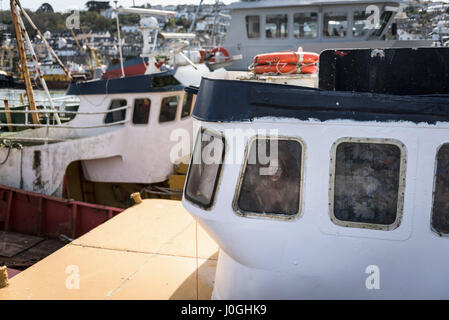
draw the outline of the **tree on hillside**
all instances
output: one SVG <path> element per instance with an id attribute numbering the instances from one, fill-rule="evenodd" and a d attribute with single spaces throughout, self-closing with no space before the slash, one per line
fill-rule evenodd
<path id="1" fill-rule="evenodd" d="M 36 11 L 37 13 L 46 12 L 52 12 L 53 14 L 54 10 L 53 7 L 48 3 L 43 3 Z"/>
<path id="2" fill-rule="evenodd" d="M 104 10 L 110 9 L 112 7 L 109 5 L 109 1 L 89 1 L 85 4 L 88 9 L 88 11 L 93 11 L 100 12 Z"/>

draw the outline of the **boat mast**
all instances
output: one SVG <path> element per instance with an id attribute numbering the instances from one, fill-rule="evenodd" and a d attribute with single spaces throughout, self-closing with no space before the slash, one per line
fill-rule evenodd
<path id="1" fill-rule="evenodd" d="M 191 25 L 188 31 L 188 33 L 191 33 L 193 30 L 195 26 L 196 20 L 199 14 L 202 4 L 204 0 L 200 0 L 200 2 L 197 9 Z"/>
<path id="2" fill-rule="evenodd" d="M 34 93 L 32 87 L 31 81 L 27 64 L 24 42 L 22 37 L 22 33 L 17 15 L 16 0 L 10 0 L 10 3 L 12 19 L 16 36 L 17 43 L 20 60 L 21 64 L 21 68 L 24 79 L 29 105 L 31 111 L 37 111 L 36 106 L 34 98 Z M 33 124 L 37 125 L 40 123 L 38 113 L 32 112 L 31 115 Z"/>
<path id="3" fill-rule="evenodd" d="M 122 48 L 120 31 L 119 20 L 119 13 L 117 5 L 118 1 L 116 0 L 114 1 L 115 5 L 117 30 L 118 36 L 119 47 L 120 61 L 121 67 L 122 77 L 125 77 L 125 75 L 123 63 Z"/>

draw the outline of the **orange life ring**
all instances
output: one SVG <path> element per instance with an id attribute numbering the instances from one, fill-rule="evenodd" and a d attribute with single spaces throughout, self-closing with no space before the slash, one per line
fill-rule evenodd
<path id="1" fill-rule="evenodd" d="M 254 67 L 254 72 L 257 74 L 273 73 L 284 74 L 295 74 L 299 73 L 306 74 L 313 74 L 317 72 L 317 66 L 312 64 L 307 65 L 289 64 L 282 64 L 280 63 L 275 65 L 258 65 Z"/>
<path id="2" fill-rule="evenodd" d="M 316 63 L 319 59 L 319 55 L 315 53 L 309 52 L 277 52 L 271 53 L 261 54 L 254 57 L 254 64 L 259 65 L 280 63 L 295 64 L 305 64 Z"/>
<path id="3" fill-rule="evenodd" d="M 319 55 L 315 53 L 298 51 L 298 52 L 287 51 L 285 52 L 279 52 L 260 54 L 254 57 L 253 64 L 250 68 L 254 73 L 259 74 L 269 73 L 288 74 L 298 73 L 311 74 L 317 72 L 317 64 L 319 60 Z"/>
<path id="4" fill-rule="evenodd" d="M 216 47 L 211 50 L 211 54 L 215 55 L 218 52 L 222 53 L 226 58 L 227 61 L 230 57 L 230 56 L 228 52 L 225 48 L 221 47 Z M 209 59 L 209 62 L 216 62 L 215 56 L 213 56 L 213 57 Z"/>

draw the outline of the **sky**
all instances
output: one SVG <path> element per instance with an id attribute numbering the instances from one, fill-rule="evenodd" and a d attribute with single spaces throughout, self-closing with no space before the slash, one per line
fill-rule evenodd
<path id="1" fill-rule="evenodd" d="M 84 4 L 89 0 L 19 0 L 23 7 L 28 8 L 34 11 L 43 3 L 47 2 L 47 3 L 51 4 L 55 11 L 66 11 L 72 9 L 78 9 L 85 10 Z M 160 4 L 164 5 L 179 4 L 199 4 L 200 0 L 134 0 L 135 5 L 139 6 L 149 2 L 152 5 L 156 5 Z M 133 6 L 133 0 L 118 0 L 118 5 L 125 6 Z M 9 9 L 9 0 L 0 0 L 1 9 L 5 10 Z M 204 4 L 211 4 L 215 3 L 215 0 L 204 0 Z M 219 0 L 227 4 L 237 1 L 238 0 Z M 114 2 L 110 0 L 110 3 L 113 7 Z"/>

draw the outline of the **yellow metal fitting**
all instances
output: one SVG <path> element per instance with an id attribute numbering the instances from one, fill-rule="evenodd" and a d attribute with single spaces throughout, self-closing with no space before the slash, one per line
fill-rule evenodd
<path id="1" fill-rule="evenodd" d="M 138 204 L 142 203 L 142 200 L 139 192 L 134 192 L 136 193 L 132 193 L 130 197 L 134 200 L 135 204 Z"/>

